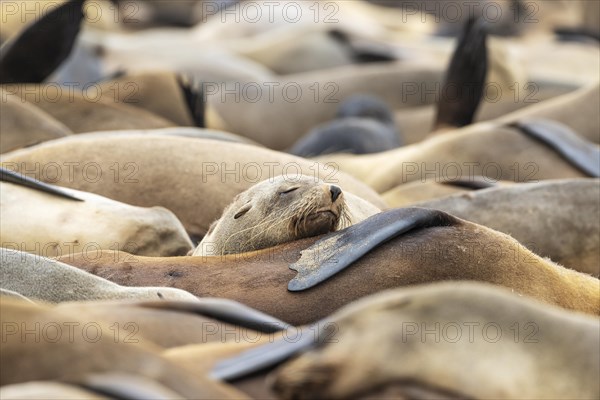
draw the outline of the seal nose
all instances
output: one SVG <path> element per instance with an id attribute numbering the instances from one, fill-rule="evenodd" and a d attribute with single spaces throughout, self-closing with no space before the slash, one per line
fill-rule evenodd
<path id="1" fill-rule="evenodd" d="M 342 191 L 339 187 L 334 185 L 330 185 L 330 190 L 331 198 L 332 202 L 335 202 L 339 197 L 342 192 Z"/>

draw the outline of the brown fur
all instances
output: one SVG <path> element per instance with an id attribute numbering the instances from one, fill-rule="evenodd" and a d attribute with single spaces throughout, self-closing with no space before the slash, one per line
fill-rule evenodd
<path id="1" fill-rule="evenodd" d="M 35 169 L 35 163 L 39 163 L 40 169 L 50 163 L 77 163 L 71 180 L 66 166 L 59 181 L 53 183 L 95 193 L 130 204 L 144 206 L 162 206 L 172 211 L 182 222 L 190 234 L 200 237 L 206 233 L 211 222 L 217 219 L 235 196 L 260 181 L 273 176 L 281 175 L 289 167 L 288 173 L 292 175 L 299 172 L 312 176 L 318 171 L 320 178 L 339 185 L 349 192 L 359 196 L 379 207 L 386 205 L 374 191 L 362 183 L 343 173 L 335 173 L 319 164 L 297 157 L 249 145 L 210 140 L 160 136 L 145 134 L 125 134 L 106 137 L 79 135 L 3 155 L 3 166 L 10 169 L 27 167 L 27 171 Z M 98 180 L 85 179 L 83 168 L 94 162 L 100 166 L 103 174 Z M 203 177 L 203 166 L 208 164 L 216 169 L 212 175 L 207 167 Z M 35 177 L 40 180 L 55 179 L 38 173 Z M 119 169 L 119 179 L 115 182 L 115 162 Z M 235 171 L 225 176 L 225 171 Z"/>
<path id="2" fill-rule="evenodd" d="M 432 179 L 424 181 L 418 180 L 399 185 L 383 193 L 382 197 L 391 208 L 405 207 L 416 203 L 448 196 L 461 193 L 468 193 L 477 189 L 453 184 L 451 180 L 445 181 L 440 181 L 436 179 Z M 491 184 L 495 183 L 490 179 L 479 178 Z M 503 182 L 502 185 L 507 184 Z"/>
<path id="3" fill-rule="evenodd" d="M 393 108 L 405 108 L 422 104 L 422 96 L 417 95 L 404 98 L 400 89 L 402 82 L 435 82 L 441 80 L 443 70 L 426 65 L 407 65 L 399 63 L 387 63 L 375 65 L 338 67 L 330 70 L 301 74 L 274 80 L 280 84 L 274 88 L 272 99 L 269 93 L 269 87 L 262 85 L 263 95 L 256 101 L 248 101 L 241 95 L 241 101 L 223 101 L 223 94 L 217 93 L 208 97 L 208 104 L 212 106 L 224 121 L 227 130 L 247 137 L 274 149 L 281 150 L 288 148 L 314 126 L 332 119 L 341 101 L 354 94 L 370 93 L 378 96 Z M 286 100 L 284 87 L 290 83 L 301 88 L 302 95 L 297 102 Z M 315 102 L 315 87 L 319 88 L 318 96 Z M 290 89 L 288 95 L 292 98 L 294 89 Z M 285 129 L 282 129 L 281 121 L 285 121 Z"/>
<path id="4" fill-rule="evenodd" d="M 38 333 L 23 336 L 20 330 L 10 335 L 5 331 L 6 337 L 1 344 L 2 354 L 0 376 L 2 385 L 39 380 L 58 380 L 64 382 L 84 382 L 89 375 L 106 372 L 135 374 L 151 378 L 186 398 L 238 398 L 241 394 L 225 385 L 199 377 L 191 372 L 161 357 L 159 353 L 161 349 L 148 343 L 124 343 L 120 338 L 115 344 L 115 328 L 111 329 L 109 325 L 84 316 L 56 310 L 40 305 L 34 305 L 3 298 L 0 304 L 3 327 L 24 327 Z M 40 327 L 50 326 L 51 323 L 63 328 L 62 335 L 55 335 L 56 329 L 46 331 Z M 85 326 L 90 323 L 96 324 L 94 329 L 90 329 L 86 336 Z M 70 337 L 65 324 L 71 324 L 74 334 Z M 128 333 L 124 330 L 117 333 L 122 338 Z M 36 322 L 40 328 L 36 329 Z"/>
<path id="5" fill-rule="evenodd" d="M 555 102 L 564 95 L 574 90 L 574 86 L 564 85 L 557 85 L 544 88 L 538 85 L 539 92 L 534 95 L 526 96 L 516 101 L 512 98 L 491 102 L 484 98 L 475 117 L 476 122 L 488 121 L 511 115 L 520 115 L 525 116 L 529 111 L 533 116 L 542 111 L 537 111 Z M 425 105 L 405 109 L 401 109 L 395 112 L 395 122 L 402 135 L 405 144 L 417 143 L 423 140 L 432 132 L 436 110 L 436 105 Z M 574 123 L 576 127 L 581 122 L 579 118 L 575 118 L 570 113 L 562 122 L 570 126 Z M 588 140 L 597 141 L 600 137 L 596 133 L 595 138 L 585 136 Z M 583 132 L 584 137 L 589 130 Z"/>
<path id="6" fill-rule="evenodd" d="M 96 91 L 93 87 L 88 95 L 95 101 L 91 101 L 75 90 L 72 94 L 69 88 L 63 88 L 58 90 L 56 85 L 50 86 L 28 84 L 24 85 L 10 85 L 2 85 L 5 92 L 21 98 L 38 107 L 65 125 L 75 133 L 105 130 L 128 129 L 146 129 L 172 127 L 174 123 L 142 109 L 115 101 L 114 97 L 109 96 L 95 100 Z M 54 96 L 58 96 L 60 92 L 60 97 L 54 101 Z"/>
<path id="7" fill-rule="evenodd" d="M 600 372 L 600 331 L 597 318 L 571 313 L 517 296 L 509 291 L 478 284 L 460 282 L 424 286 L 386 292 L 348 306 L 327 320 L 336 330 L 322 333 L 323 345 L 285 364 L 276 374 L 273 384 L 283 399 L 307 399 L 314 398 L 343 399 L 372 395 L 386 388 L 395 387 L 402 393 L 402 389 L 413 386 L 445 395 L 452 398 L 487 399 L 549 399 L 596 399 L 600 394 L 597 377 Z"/>
<path id="8" fill-rule="evenodd" d="M 74 265 L 87 271 L 126 286 L 149 285 L 179 287 L 200 296 L 224 297 L 236 300 L 293 324 L 309 323 L 324 317 L 351 301 L 387 288 L 446 280 L 473 280 L 487 282 L 508 287 L 518 293 L 570 309 L 596 314 L 600 313 L 600 296 L 597 279 L 559 266 L 530 252 L 509 236 L 466 221 L 457 220 L 454 226 L 423 229 L 410 232 L 388 242 L 370 253 L 342 272 L 312 289 L 297 293 L 287 292 L 287 284 L 296 274 L 287 267 L 299 258 L 299 252 L 316 241 L 311 238 L 256 252 L 218 257 L 145 258 L 132 256 L 127 260 L 115 263 L 113 254 L 107 251 L 99 258 L 94 260 L 77 255 L 63 257 L 61 261 Z M 176 278 L 170 275 L 174 270 L 180 275 Z"/>
<path id="9" fill-rule="evenodd" d="M 114 80 L 102 82 L 100 86 L 103 96 L 109 100 L 115 101 L 115 95 L 117 100 L 146 110 L 179 126 L 195 126 L 195 125 L 178 82 L 176 74 L 169 72 L 149 72 L 126 75 Z M 115 87 L 120 89 L 115 92 Z"/>
<path id="10" fill-rule="evenodd" d="M 37 144 L 49 140 L 71 135 L 72 131 L 64 125 L 37 107 L 14 96 L 7 95 L 5 101 L 4 98 L 6 92 L 0 88 L 0 96 L 2 96 L 2 117 L 0 120 L 0 153 L 4 153 L 21 148 Z"/>
<path id="11" fill-rule="evenodd" d="M 74 315 L 84 315 L 91 320 L 104 322 L 108 325 L 116 324 L 123 331 L 124 335 L 134 341 L 144 344 L 150 344 L 164 348 L 168 348 L 198 344 L 235 342 L 240 337 L 253 337 L 263 335 L 247 328 L 240 327 L 198 314 L 190 310 L 183 310 L 177 307 L 177 302 L 161 301 L 161 308 L 151 307 L 152 303 L 129 301 L 95 301 L 62 303 L 53 308 L 58 311 L 70 313 Z M 178 329 L 173 329 L 174 325 Z"/>
<path id="12" fill-rule="evenodd" d="M 539 183 L 521 184 L 471 192 L 418 203 L 415 206 L 442 210 L 451 214 L 508 234 L 536 253 L 567 267 L 598 277 L 600 273 L 600 228 L 598 224 L 600 217 L 600 179 L 578 179 L 573 180 L 543 181 Z"/>
<path id="13" fill-rule="evenodd" d="M 389 151 L 372 155 L 353 156 L 349 155 L 331 155 L 318 158 L 323 162 L 332 162 L 338 165 L 340 169 L 362 180 L 381 193 L 403 183 L 434 177 L 442 178 L 453 178 L 457 173 L 462 176 L 482 175 L 495 180 L 521 181 L 549 179 L 586 177 L 586 175 L 549 147 L 527 136 L 518 129 L 483 122 L 433 137 L 420 143 Z"/>
<path id="14" fill-rule="evenodd" d="M 600 84 L 596 83 L 567 94 L 540 103 L 524 109 L 509 114 L 496 120 L 501 123 L 512 123 L 527 118 L 546 118 L 560 122 L 568 126 L 581 136 L 595 143 L 600 143 L 600 114 L 597 112 L 600 107 Z"/>
<path id="15" fill-rule="evenodd" d="M 79 252 L 91 249 L 118 249 L 134 254 L 149 256 L 164 256 L 185 255 L 193 246 L 183 226 L 173 213 L 162 207 L 142 208 L 115 201 L 86 192 L 70 191 L 76 197 L 85 201 L 77 202 L 7 182 L 0 182 L 0 209 L 2 213 L 0 224 L 0 242 L 3 247 L 13 248 L 48 257 L 53 257 L 70 252 Z"/>

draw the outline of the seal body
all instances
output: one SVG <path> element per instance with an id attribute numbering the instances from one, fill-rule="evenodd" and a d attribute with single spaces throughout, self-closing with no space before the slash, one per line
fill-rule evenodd
<path id="1" fill-rule="evenodd" d="M 221 255 L 246 252 L 270 247 L 299 239 L 323 234 L 343 228 L 360 221 L 380 211 L 377 207 L 360 198 L 344 192 L 340 187 L 306 175 L 292 176 L 281 175 L 261 182 L 235 197 L 234 201 L 226 208 L 221 218 L 212 224 L 207 234 L 192 254 L 196 256 Z"/>
<path id="2" fill-rule="evenodd" d="M 153 256 L 169 256 L 184 255 L 192 248 L 192 244 L 183 226 L 173 213 L 162 207 L 145 208 L 133 206 L 90 193 L 66 189 L 85 201 L 78 202 L 3 181 L 0 185 L 0 210 L 2 214 L 0 225 L 0 242 L 2 247 L 17 249 L 44 256 L 53 257 L 75 252 L 103 249 L 118 249 L 134 254 Z"/>
<path id="3" fill-rule="evenodd" d="M 290 150 L 291 154 L 307 157 L 340 152 L 355 154 L 362 154 L 378 152 L 392 149 L 401 145 L 400 136 L 396 131 L 393 114 L 386 103 L 376 97 L 364 95 L 355 95 L 347 99 L 339 108 L 335 120 L 319 125 L 313 129 L 297 142 Z"/>

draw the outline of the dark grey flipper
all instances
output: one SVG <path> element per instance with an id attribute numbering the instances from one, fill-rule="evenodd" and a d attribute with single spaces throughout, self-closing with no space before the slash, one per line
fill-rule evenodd
<path id="1" fill-rule="evenodd" d="M 17 83 L 39 83 L 44 81 L 70 54 L 80 30 L 80 26 L 84 16 L 82 8 L 84 0 L 72 0 L 55 8 L 27 27 L 19 35 L 5 43 L 0 50 L 0 84 Z"/>
<path id="2" fill-rule="evenodd" d="M 112 373 L 98 373 L 86 375 L 78 380 L 77 385 L 84 389 L 112 399 L 129 400 L 165 399 L 185 398 L 181 394 L 173 392 L 170 388 L 163 386 L 159 383 L 144 377 L 126 373 L 118 372 Z"/>
<path id="3" fill-rule="evenodd" d="M 472 177 L 461 177 L 457 179 L 444 181 L 440 183 L 447 185 L 459 187 L 476 190 L 485 189 L 499 186 L 493 181 L 489 178 L 481 176 L 474 176 Z"/>
<path id="4" fill-rule="evenodd" d="M 140 306 L 159 309 L 178 310 L 200 314 L 224 322 L 266 333 L 276 332 L 290 327 L 290 325 L 276 318 L 232 300 L 217 298 L 199 298 L 199 302 L 177 302 L 167 301 L 145 302 L 138 303 Z"/>
<path id="5" fill-rule="evenodd" d="M 600 34 L 598 31 L 587 28 L 581 27 L 560 27 L 554 29 L 554 32 L 557 36 L 559 41 L 591 43 L 597 44 L 600 40 Z"/>
<path id="6" fill-rule="evenodd" d="M 211 372 L 210 377 L 214 379 L 225 380 L 231 381 L 275 366 L 283 362 L 302 351 L 307 350 L 317 343 L 316 332 L 312 327 L 304 327 L 302 333 L 299 340 L 295 341 L 291 341 L 285 338 L 282 338 L 275 341 L 244 352 L 237 356 L 217 363 Z"/>
<path id="7" fill-rule="evenodd" d="M 436 121 L 434 125 L 434 130 L 444 126 L 459 127 L 471 124 L 482 97 L 485 85 L 488 66 L 486 40 L 486 33 L 483 20 L 470 18 L 467 22 L 451 60 L 438 103 Z"/>
<path id="8" fill-rule="evenodd" d="M 351 55 L 353 61 L 360 64 L 363 63 L 388 62 L 397 61 L 397 58 L 390 46 L 380 43 L 376 43 L 371 41 L 355 38 L 343 31 L 338 29 L 333 29 L 328 31 L 328 35 L 343 45 Z"/>
<path id="9" fill-rule="evenodd" d="M 185 98 L 188 108 L 196 127 L 200 127 L 202 128 L 206 126 L 205 113 L 206 105 L 202 83 L 192 80 L 186 76 L 180 75 L 178 78 L 178 82 Z"/>
<path id="10" fill-rule="evenodd" d="M 510 125 L 520 130 L 528 136 L 537 140 L 543 143 L 557 152 L 573 165 L 583 172 L 592 177 L 600 177 L 600 146 L 588 141 L 577 134 L 567 126 L 552 120 L 531 118 L 519 121 Z"/>
<path id="11" fill-rule="evenodd" d="M 297 271 L 298 275 L 289 282 L 288 291 L 300 291 L 308 289 L 324 281 L 344 269 L 376 247 L 401 234 L 416 229 L 439 226 L 451 226 L 457 222 L 456 218 L 442 211 L 422 208 L 400 208 L 382 212 L 346 229 L 332 233 L 301 252 L 301 257 L 296 263 L 289 265 L 290 269 Z"/>
<path id="12" fill-rule="evenodd" d="M 19 185 L 68 199 L 78 201 L 85 201 L 77 197 L 59 187 L 45 183 L 10 170 L 0 166 L 0 181 L 13 183 Z"/>

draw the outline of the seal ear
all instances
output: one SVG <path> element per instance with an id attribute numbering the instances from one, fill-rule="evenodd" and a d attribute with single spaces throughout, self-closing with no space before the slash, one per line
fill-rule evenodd
<path id="1" fill-rule="evenodd" d="M 470 18 L 467 22 L 450 62 L 437 107 L 437 113 L 434 130 L 444 127 L 461 127 L 472 123 L 484 91 L 488 65 L 487 64 L 486 30 L 482 19 Z"/>
<path id="2" fill-rule="evenodd" d="M 54 9 L 32 24 L 26 27 L 24 31 L 4 44 L 0 50 L 0 84 L 15 83 L 40 83 L 45 79 L 69 56 L 76 40 L 84 15 L 82 7 L 84 0 L 72 0 Z"/>
<path id="3" fill-rule="evenodd" d="M 234 219 L 238 219 L 239 218 L 249 211 L 252 207 L 252 204 L 248 203 L 241 207 L 234 216 Z"/>

